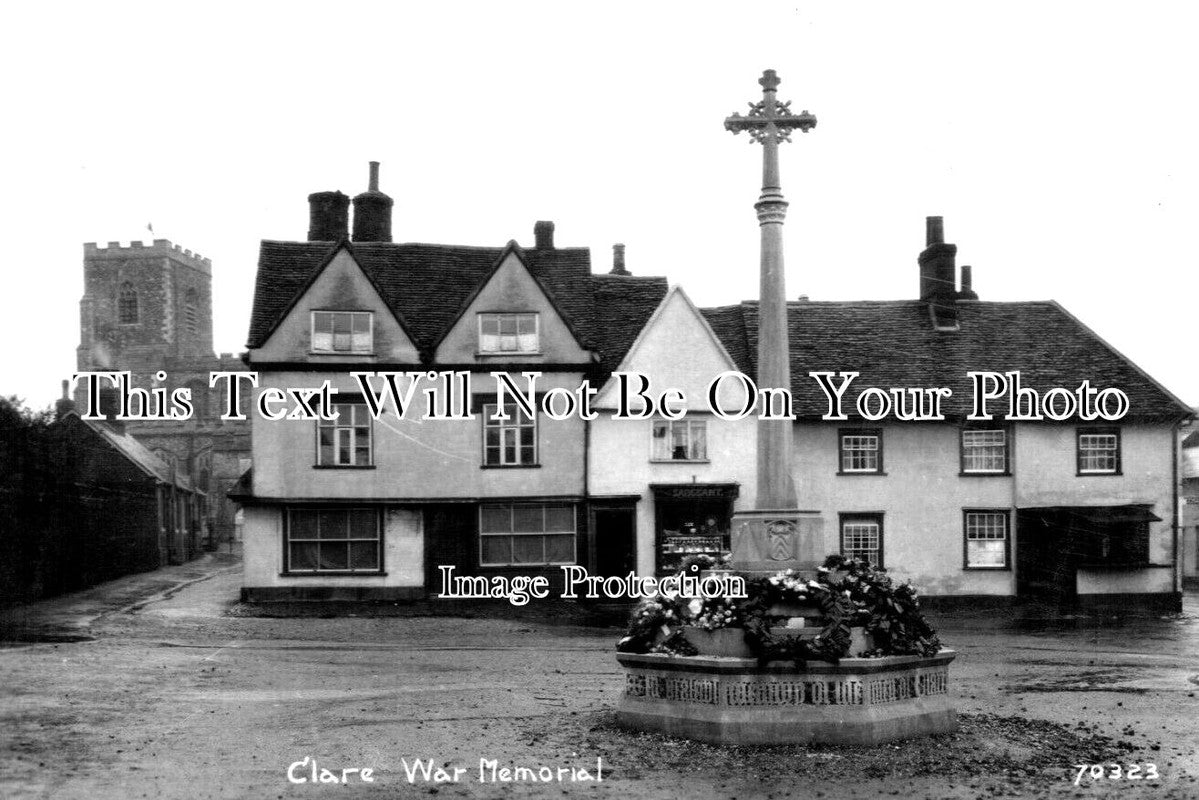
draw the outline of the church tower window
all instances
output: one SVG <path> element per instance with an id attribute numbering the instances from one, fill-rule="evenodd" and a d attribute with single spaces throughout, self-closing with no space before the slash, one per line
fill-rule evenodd
<path id="1" fill-rule="evenodd" d="M 195 289 L 188 289 L 185 297 L 184 316 L 185 327 L 188 334 L 194 335 L 198 333 L 197 293 Z"/>
<path id="2" fill-rule="evenodd" d="M 120 324 L 135 324 L 139 322 L 139 303 L 137 291 L 130 282 L 126 281 L 122 284 L 118 294 L 118 319 Z"/>

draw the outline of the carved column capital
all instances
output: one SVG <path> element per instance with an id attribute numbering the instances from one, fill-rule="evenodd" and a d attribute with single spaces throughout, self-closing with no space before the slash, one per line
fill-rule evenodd
<path id="1" fill-rule="evenodd" d="M 768 195 L 764 194 L 754 206 L 757 213 L 758 220 L 761 225 L 774 223 L 783 224 L 789 203 L 783 199 L 781 195 Z"/>

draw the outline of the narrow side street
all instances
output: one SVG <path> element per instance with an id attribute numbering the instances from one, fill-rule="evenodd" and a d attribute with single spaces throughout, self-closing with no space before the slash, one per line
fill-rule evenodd
<path id="1" fill-rule="evenodd" d="M 0 794 L 7 798 L 92 798 L 518 796 L 676 797 L 682 780 L 694 798 L 754 797 L 764 785 L 777 797 L 1124 796 L 1131 783 L 1104 780 L 1073 787 L 1077 763 L 1154 763 L 1161 779 L 1136 786 L 1150 797 L 1188 798 L 1198 795 L 1199 617 L 1131 621 L 1118 627 L 1008 631 L 992 617 L 945 616 L 939 625 L 943 640 L 960 654 L 951 671 L 963 724 L 959 735 L 873 748 L 726 749 L 617 730 L 609 713 L 624 687 L 612 650 L 618 631 L 511 619 L 357 617 L 288 619 L 224 615 L 236 602 L 241 572 L 234 556 L 222 555 L 133 577 L 4 615 L 9 640 L 0 650 L 0 729 L 5 731 L 0 760 Z M 602 757 L 604 783 L 499 784 L 476 781 L 480 758 L 510 765 L 594 768 Z M 307 757 L 326 769 L 371 768 L 375 782 L 317 786 L 288 782 L 288 766 Z M 408 782 L 405 769 L 418 758 L 469 770 L 459 783 Z"/>

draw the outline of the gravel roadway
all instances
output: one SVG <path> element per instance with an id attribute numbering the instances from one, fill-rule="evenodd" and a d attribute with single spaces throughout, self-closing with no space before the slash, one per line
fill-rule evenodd
<path id="1" fill-rule="evenodd" d="M 934 615 L 943 640 L 960 654 L 950 673 L 963 727 L 955 734 L 871 748 L 798 747 L 728 748 L 622 731 L 611 720 L 623 680 L 612 653 L 617 629 L 576 626 L 568 609 L 550 608 L 504 619 L 386 615 L 261 617 L 235 603 L 241 570 L 233 557 L 208 557 L 196 563 L 114 582 L 85 593 L 0 613 L 0 727 L 0 798 L 340 798 L 347 797 L 844 798 L 1112 797 L 1199 798 L 1199 615 L 1118 623 L 1019 627 L 996 615 Z M 479 782 L 480 758 L 506 766 L 566 768 L 563 782 Z M 1074 779 L 1082 763 L 1156 765 L 1158 780 Z M 351 772 L 347 784 L 289 782 L 289 765 L 309 758 L 293 775 L 311 777 L 311 769 L 372 769 L 372 783 Z M 416 759 L 445 768 L 446 782 L 406 775 Z M 603 782 L 570 782 L 569 767 L 595 772 L 601 759 Z"/>

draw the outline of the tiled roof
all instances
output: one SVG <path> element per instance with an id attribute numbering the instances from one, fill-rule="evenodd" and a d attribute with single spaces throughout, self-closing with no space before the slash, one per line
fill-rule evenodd
<path id="1" fill-rule="evenodd" d="M 165 484 L 173 484 L 186 491 L 190 491 L 192 487 L 189 477 L 185 475 L 175 475 L 170 465 L 146 447 L 127 431 L 114 429 L 108 422 L 97 420 L 86 420 L 76 414 L 78 421 L 90 428 L 128 459 L 134 465 L 151 477 Z"/>
<path id="2" fill-rule="evenodd" d="M 646 323 L 664 297 L 668 288 L 666 279 L 601 274 L 591 276 L 595 317 L 592 321 L 596 348 L 599 352 L 606 370 L 613 370 L 619 365 Z"/>
<path id="3" fill-rule="evenodd" d="M 825 397 L 809 371 L 855 371 L 861 373 L 846 393 L 845 411 L 853 416 L 854 400 L 867 387 L 949 387 L 954 393 L 942 403 L 942 412 L 951 417 L 963 416 L 970 411 L 971 389 L 967 371 L 1020 371 L 1022 385 L 1043 392 L 1058 386 L 1073 390 L 1085 379 L 1097 388 L 1118 387 L 1130 397 L 1129 418 L 1173 419 L 1189 412 L 1188 408 L 1053 301 L 1008 302 L 966 301 L 957 303 L 960 330 L 944 331 L 933 328 L 926 303 L 914 300 L 883 302 L 794 302 L 788 304 L 791 376 L 796 415 L 817 418 L 828 411 Z M 756 370 L 758 304 L 750 302 L 702 311 L 742 371 L 752 376 Z"/>
<path id="4" fill-rule="evenodd" d="M 234 485 L 226 493 L 227 497 L 234 500 L 249 499 L 253 498 L 253 469 L 251 466 L 242 474 Z"/>
<path id="5" fill-rule="evenodd" d="M 747 375 L 754 375 L 756 371 L 756 352 L 751 352 L 747 338 L 744 316 L 745 305 L 734 305 L 715 308 L 706 308 L 700 310 L 703 315 L 726 349 L 736 365 L 738 370 Z"/>
<path id="6" fill-rule="evenodd" d="M 380 290 L 385 302 L 397 313 L 423 352 L 432 350 L 507 249 L 423 244 L 355 243 L 349 246 L 351 254 Z M 517 249 L 533 276 L 539 280 L 581 340 L 582 346 L 600 352 L 605 368 L 614 369 L 640 330 L 668 289 L 665 278 L 591 274 L 590 253 L 587 248 Z M 329 242 L 296 242 L 262 241 L 247 347 L 260 347 L 339 245 Z"/>

